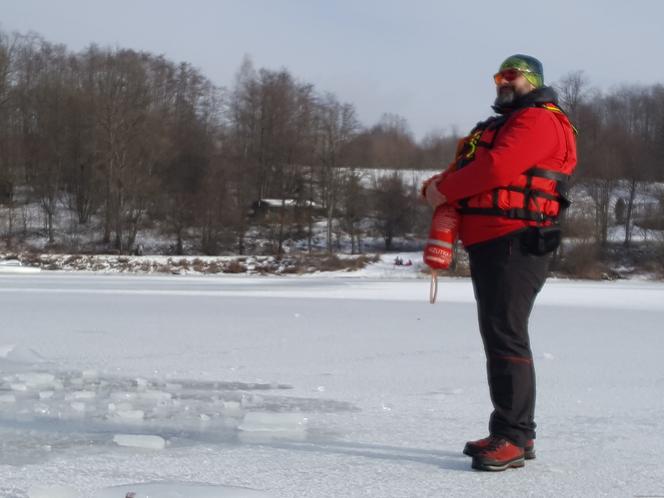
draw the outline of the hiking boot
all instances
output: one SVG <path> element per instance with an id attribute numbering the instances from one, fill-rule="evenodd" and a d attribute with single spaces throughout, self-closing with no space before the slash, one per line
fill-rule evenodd
<path id="1" fill-rule="evenodd" d="M 502 471 L 511 468 L 523 467 L 525 465 L 524 452 L 523 448 L 517 446 L 508 440 L 500 436 L 491 436 L 488 445 L 473 456 L 472 465 L 472 469 L 487 471 Z"/>
<path id="2" fill-rule="evenodd" d="M 465 446 L 463 452 L 465 454 L 472 457 L 479 453 L 483 449 L 487 447 L 490 441 L 492 436 L 490 436 L 485 438 L 473 441 L 468 441 Z M 534 439 L 526 440 L 526 444 L 524 448 L 524 458 L 527 460 L 535 459 Z"/>

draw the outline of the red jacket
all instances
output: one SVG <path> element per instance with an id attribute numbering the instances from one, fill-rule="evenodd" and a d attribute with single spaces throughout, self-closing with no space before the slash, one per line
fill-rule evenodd
<path id="1" fill-rule="evenodd" d="M 548 104 L 540 106 L 519 108 L 511 112 L 497 129 L 492 129 L 492 125 L 483 130 L 474 129 L 464 140 L 456 160 L 437 183 L 438 190 L 445 195 L 450 203 L 471 209 L 461 209 L 460 238 L 466 247 L 489 240 L 532 226 L 549 224 L 558 214 L 561 208 L 555 180 L 541 177 L 529 177 L 525 173 L 532 168 L 567 175 L 572 173 L 576 164 L 576 146 L 573 128 L 566 116 L 554 105 Z M 527 208 L 529 212 L 544 215 L 541 220 L 516 219 L 496 214 L 476 214 L 478 211 L 513 210 Z M 529 188 L 527 197 L 524 188 Z M 474 209 L 475 214 L 466 214 Z M 539 195 L 532 196 L 533 191 Z"/>

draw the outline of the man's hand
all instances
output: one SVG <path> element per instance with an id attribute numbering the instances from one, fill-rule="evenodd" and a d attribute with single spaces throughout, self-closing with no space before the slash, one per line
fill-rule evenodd
<path id="1" fill-rule="evenodd" d="M 447 201 L 445 195 L 440 192 L 437 187 L 437 178 L 434 180 L 429 182 L 424 188 L 424 196 L 428 204 L 434 209 L 443 204 Z"/>
<path id="2" fill-rule="evenodd" d="M 426 201 L 426 190 L 430 184 L 436 182 L 442 177 L 442 173 L 439 173 L 423 181 L 422 185 L 420 189 L 420 194 L 423 201 Z"/>

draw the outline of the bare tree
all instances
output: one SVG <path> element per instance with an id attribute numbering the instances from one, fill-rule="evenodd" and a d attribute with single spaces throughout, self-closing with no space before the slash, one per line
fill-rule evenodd
<path id="1" fill-rule="evenodd" d="M 25 175 L 44 214 L 44 225 L 50 245 L 55 241 L 54 219 L 57 211 L 67 149 L 66 106 L 70 91 L 66 63 L 66 52 L 64 46 L 51 45 L 38 37 L 28 37 L 20 47 L 17 64 L 17 78 L 20 89 L 17 95 L 19 107 L 23 148 L 22 152 Z"/>
<path id="2" fill-rule="evenodd" d="M 560 103 L 573 122 L 577 121 L 579 117 L 579 109 L 586 99 L 589 88 L 589 81 L 582 70 L 578 70 L 569 73 L 562 78 L 559 82 L 553 85 L 559 95 Z"/>
<path id="3" fill-rule="evenodd" d="M 67 107 L 68 139 L 68 157 L 64 171 L 64 189 L 68 207 L 76 213 L 80 225 L 89 223 L 91 215 L 96 212 L 102 200 L 100 194 L 103 183 L 101 171 L 103 166 L 100 150 L 100 100 L 95 83 L 95 79 L 103 61 L 103 55 L 96 46 L 91 46 L 84 53 L 69 58 L 69 62 L 72 80 L 72 90 Z"/>
<path id="4" fill-rule="evenodd" d="M 392 250 L 394 238 L 406 233 L 411 224 L 411 214 L 412 203 L 409 197 L 409 191 L 398 172 L 394 171 L 391 175 L 379 177 L 375 186 L 374 197 L 374 214 L 376 222 L 376 227 L 383 237 L 386 251 Z"/>
<path id="5" fill-rule="evenodd" d="M 369 214 L 368 203 L 368 196 L 365 189 L 362 184 L 362 177 L 353 167 L 344 175 L 341 193 L 341 221 L 343 229 L 347 232 L 350 237 L 351 243 L 351 254 L 362 252 L 362 239 L 360 222 Z"/>
<path id="6" fill-rule="evenodd" d="M 122 253 L 127 249 L 125 235 L 127 224 L 135 224 L 146 210 L 144 193 L 141 189 L 149 186 L 150 166 L 146 160 L 144 134 L 150 101 L 147 74 L 145 64 L 145 56 L 129 50 L 122 50 L 115 53 L 106 52 L 101 70 L 96 75 L 95 81 L 100 101 L 100 141 L 101 157 L 106 181 L 105 190 L 105 209 L 104 242 L 110 242 L 111 232 L 115 233 L 114 248 Z"/>
<path id="7" fill-rule="evenodd" d="M 450 135 L 440 130 L 429 132 L 422 140 L 419 145 L 417 167 L 423 169 L 442 170 L 454 159 L 455 153 L 459 139 L 458 133 L 453 129 Z"/>
<path id="8" fill-rule="evenodd" d="M 359 124 L 356 118 L 354 106 L 347 104 L 342 104 L 332 94 L 326 94 L 320 102 L 317 108 L 318 140 L 318 158 L 321 166 L 319 170 L 319 185 L 324 208 L 327 214 L 326 244 L 328 252 L 332 252 L 332 235 L 333 221 L 340 195 L 340 191 L 343 186 L 343 171 L 339 169 L 345 159 L 346 148 L 357 132 Z"/>
<path id="9" fill-rule="evenodd" d="M 619 174 L 627 186 L 627 198 L 623 222 L 625 230 L 624 245 L 628 246 L 631 241 L 633 225 L 634 204 L 639 184 L 649 177 L 652 147 L 648 144 L 651 133 L 649 129 L 654 121 L 647 90 L 639 87 L 623 87 L 607 98 L 607 104 L 610 114 L 611 125 L 615 131 L 615 137 L 612 144 L 616 154 L 621 164 Z"/>
<path id="10" fill-rule="evenodd" d="M 12 83 L 15 77 L 17 44 L 20 42 L 17 36 L 8 36 L 0 31 L 0 205 L 7 206 L 7 227 L 6 238 L 8 247 L 12 246 L 14 231 L 15 205 L 16 205 L 15 190 L 18 179 L 17 162 L 17 152 L 15 144 L 12 118 L 15 108 L 15 103 L 13 98 L 14 90 Z"/>

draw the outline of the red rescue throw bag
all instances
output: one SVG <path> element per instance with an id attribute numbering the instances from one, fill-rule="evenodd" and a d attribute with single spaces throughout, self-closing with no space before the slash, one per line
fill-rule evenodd
<path id="1" fill-rule="evenodd" d="M 450 266 L 453 260 L 453 251 L 458 232 L 460 218 L 459 214 L 455 208 L 447 204 L 444 204 L 437 207 L 434 213 L 427 243 L 424 249 L 423 260 L 432 270 L 432 277 L 430 297 L 430 303 L 435 303 L 437 292 L 437 274 L 438 270 L 447 270 Z"/>

